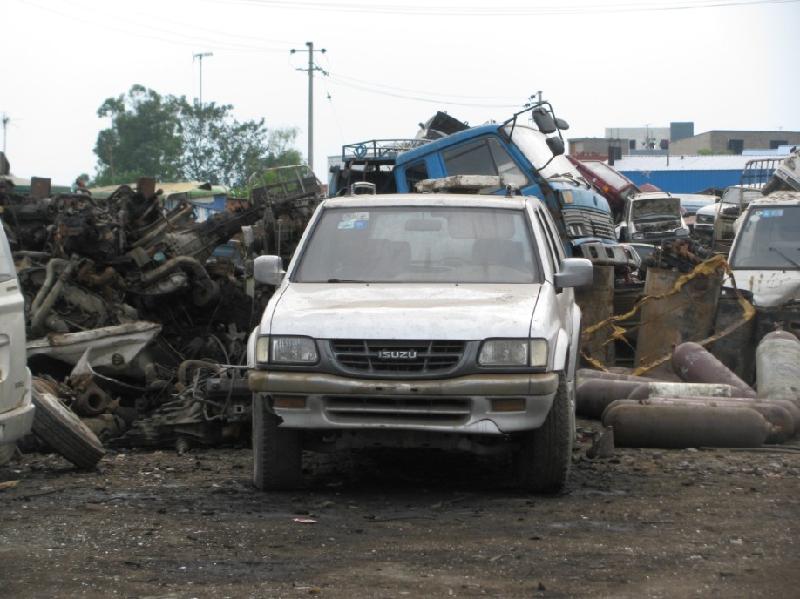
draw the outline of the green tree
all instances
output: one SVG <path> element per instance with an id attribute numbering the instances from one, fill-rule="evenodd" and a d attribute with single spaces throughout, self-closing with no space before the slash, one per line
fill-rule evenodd
<path id="1" fill-rule="evenodd" d="M 151 176 L 166 180 L 173 180 L 180 177 L 181 171 L 182 129 L 179 117 L 180 105 L 173 96 L 163 97 L 155 91 L 139 85 L 133 85 L 127 93 L 114 98 L 106 98 L 97 111 L 98 117 L 110 117 L 112 127 L 99 132 L 94 151 L 98 158 L 96 184 L 111 184 L 129 182 L 140 176 Z"/>
<path id="2" fill-rule="evenodd" d="M 98 116 L 111 116 L 112 126 L 99 132 L 94 150 L 98 158 L 96 185 L 130 182 L 141 176 L 153 176 L 162 181 L 197 180 L 243 188 L 249 176 L 266 168 L 302 163 L 302 155 L 292 147 L 298 131 L 293 128 L 268 130 L 263 119 L 240 122 L 233 117 L 231 105 L 189 103 L 184 96 L 163 96 L 140 85 L 133 85 L 127 94 L 105 100 L 98 110 Z"/>

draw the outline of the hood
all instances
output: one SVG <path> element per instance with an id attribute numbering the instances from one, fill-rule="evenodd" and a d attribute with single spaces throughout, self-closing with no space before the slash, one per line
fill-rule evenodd
<path id="1" fill-rule="evenodd" d="M 319 339 L 360 339 L 477 340 L 492 337 L 528 337 L 532 315 L 542 285 L 535 284 L 336 284 L 290 283 L 276 301 L 272 313 L 268 310 L 262 323 L 262 331 L 272 334 L 303 335 Z"/>
<path id="2" fill-rule="evenodd" d="M 795 269 L 781 270 L 746 270 L 734 269 L 733 273 L 737 284 L 740 288 L 753 292 L 753 303 L 760 307 L 776 307 L 794 301 L 800 301 L 800 270 Z M 726 279 L 726 284 L 731 285 L 730 281 Z"/>
<path id="3" fill-rule="evenodd" d="M 634 220 L 658 216 L 663 216 L 669 218 L 680 218 L 681 214 L 679 197 L 662 197 L 661 198 L 643 199 L 636 200 L 633 205 L 632 216 Z"/>

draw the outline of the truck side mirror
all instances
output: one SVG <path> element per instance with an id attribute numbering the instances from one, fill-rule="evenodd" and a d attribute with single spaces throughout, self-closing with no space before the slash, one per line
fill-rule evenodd
<path id="1" fill-rule="evenodd" d="M 557 137 L 546 138 L 546 143 L 551 152 L 555 156 L 563 155 L 565 151 L 565 146 L 564 142 L 561 138 Z"/>
<path id="2" fill-rule="evenodd" d="M 559 272 L 554 275 L 554 287 L 559 288 L 581 287 L 593 284 L 593 265 L 588 259 L 582 258 L 567 258 L 562 261 Z"/>
<path id="3" fill-rule="evenodd" d="M 551 115 L 542 108 L 538 108 L 532 112 L 532 117 L 539 131 L 544 134 L 549 134 L 556 131 L 557 127 Z"/>
<path id="4" fill-rule="evenodd" d="M 255 281 L 258 283 L 277 286 L 281 283 L 285 272 L 282 268 L 282 257 L 271 255 L 266 256 L 260 256 L 256 258 L 253 265 Z"/>
<path id="5" fill-rule="evenodd" d="M 568 122 L 563 119 L 557 117 L 556 119 L 555 117 L 555 123 L 556 127 L 560 130 L 568 130 L 569 126 Z"/>
<path id="6" fill-rule="evenodd" d="M 628 229 L 627 225 L 621 225 L 618 230 L 618 234 L 617 236 L 619 241 L 626 241 L 628 236 Z"/>

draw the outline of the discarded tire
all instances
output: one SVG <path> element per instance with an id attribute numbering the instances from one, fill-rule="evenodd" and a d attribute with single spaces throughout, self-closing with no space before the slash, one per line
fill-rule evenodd
<path id="1" fill-rule="evenodd" d="M 101 443 L 93 432 L 81 422 L 78 416 L 64 406 L 56 396 L 48 392 L 46 387 L 41 385 L 34 381 L 32 399 L 36 407 L 33 424 L 33 432 L 60 454 L 80 469 L 93 469 L 105 452 Z"/>
<path id="2" fill-rule="evenodd" d="M 616 445 L 620 447 L 642 447 L 675 449 L 695 447 L 759 447 L 763 445 L 770 431 L 770 426 L 761 414 L 751 409 L 736 407 L 665 405 L 648 405 L 631 401 L 610 406 L 603 415 L 603 426 L 613 426 Z"/>
<path id="3" fill-rule="evenodd" d="M 672 356 L 672 364 L 675 371 L 684 381 L 696 383 L 714 383 L 731 385 L 738 390 L 737 395 L 744 397 L 755 397 L 755 391 L 701 345 L 693 342 L 687 342 L 676 346 Z"/>

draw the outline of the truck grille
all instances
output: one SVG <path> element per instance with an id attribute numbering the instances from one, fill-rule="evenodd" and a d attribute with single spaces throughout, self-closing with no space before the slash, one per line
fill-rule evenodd
<path id="1" fill-rule="evenodd" d="M 326 414 L 331 421 L 345 423 L 428 425 L 456 425 L 465 423 L 470 415 L 470 401 L 464 398 L 418 397 L 408 398 L 386 397 L 330 396 L 324 398 Z"/>
<path id="2" fill-rule="evenodd" d="M 610 215 L 588 211 L 570 209 L 562 211 L 563 219 L 568 236 L 573 239 L 585 237 L 597 237 L 609 239 L 616 239 L 613 224 Z"/>
<path id="3" fill-rule="evenodd" d="M 335 360 L 340 367 L 347 370 L 373 374 L 435 374 L 445 373 L 455 368 L 459 363 L 464 353 L 465 341 L 430 341 L 332 340 L 330 344 Z"/>

